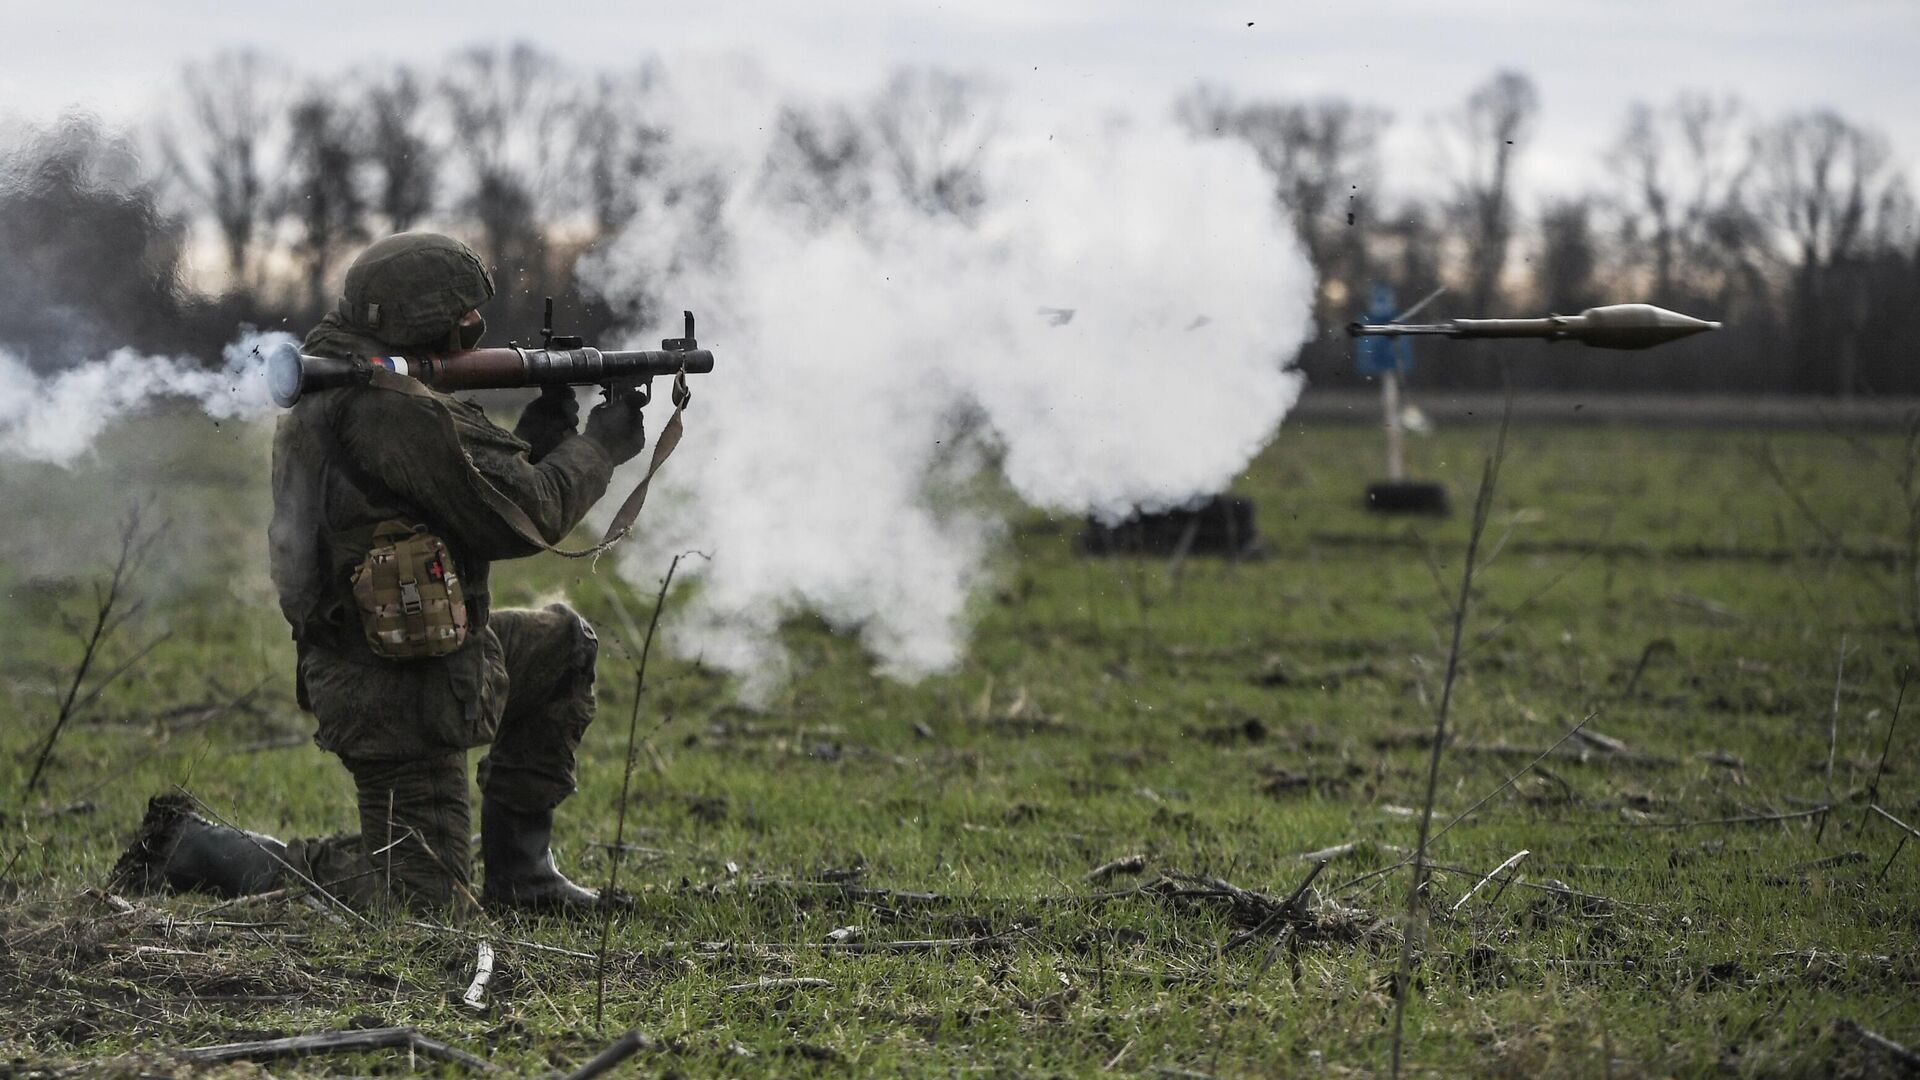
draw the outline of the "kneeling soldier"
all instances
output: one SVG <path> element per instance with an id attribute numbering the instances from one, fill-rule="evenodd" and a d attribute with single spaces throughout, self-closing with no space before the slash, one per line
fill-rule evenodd
<path id="1" fill-rule="evenodd" d="M 512 434 L 493 425 L 479 408 L 385 371 L 370 384 L 308 394 L 281 419 L 273 446 L 272 574 L 298 648 L 297 696 L 317 720 L 316 743 L 339 757 L 357 784 L 360 834 L 290 843 L 207 823 L 176 798 L 155 799 L 139 836 L 115 872 L 123 884 L 195 888 L 236 896 L 293 882 L 288 867 L 356 906 L 391 897 L 419 906 L 470 899 L 467 749 L 492 744 L 479 765 L 484 903 L 496 907 L 562 909 L 594 904 L 599 897 L 560 874 L 549 851 L 554 810 L 574 789 L 575 751 L 593 716 L 596 637 L 588 623 L 563 603 L 540 610 L 491 610 L 489 564 L 542 550 L 525 531 L 528 520 L 548 545 L 559 542 L 605 492 L 613 468 L 639 453 L 645 441 L 638 409 L 618 400 L 596 406 L 580 434 L 572 388 L 552 389 L 528 405 Z M 495 292 L 491 277 L 473 251 L 446 236 L 407 232 L 375 243 L 349 267 L 342 301 L 307 335 L 301 351 L 345 359 L 473 348 L 485 327 L 477 309 Z M 523 513 L 519 523 L 496 511 L 503 497 Z"/>

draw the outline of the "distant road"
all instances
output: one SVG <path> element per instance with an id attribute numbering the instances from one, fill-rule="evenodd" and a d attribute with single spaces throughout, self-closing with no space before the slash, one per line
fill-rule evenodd
<path id="1" fill-rule="evenodd" d="M 1920 411 L 1920 398 L 1858 398 L 1846 400 L 1816 397 L 1712 395 L 1673 395 L 1520 391 L 1515 400 L 1515 421 L 1528 423 L 1607 424 L 1826 429 L 1843 431 L 1898 430 L 1905 426 L 1908 416 Z M 1288 421 L 1380 423 L 1379 393 L 1365 389 L 1317 389 L 1309 386 Z M 1500 393 L 1414 391 L 1410 398 L 1437 423 L 1494 422 L 1501 414 L 1504 399 Z"/>

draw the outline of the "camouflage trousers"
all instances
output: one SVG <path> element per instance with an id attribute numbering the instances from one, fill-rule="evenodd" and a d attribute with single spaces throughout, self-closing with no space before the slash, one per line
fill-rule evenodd
<path id="1" fill-rule="evenodd" d="M 413 906 L 442 906 L 472 901 L 470 800 L 466 772 L 468 747 L 491 743 L 476 772 L 483 797 L 522 812 L 550 811 L 574 791 L 577 747 L 594 714 L 594 667 L 598 642 L 586 621 L 563 603 L 542 610 L 495 610 L 476 645 L 443 660 L 377 667 L 316 651 L 303 658 L 301 671 L 318 725 L 316 741 L 339 756 L 356 783 L 360 833 L 290 843 L 289 864 L 354 907 L 366 907 L 391 899 Z"/>

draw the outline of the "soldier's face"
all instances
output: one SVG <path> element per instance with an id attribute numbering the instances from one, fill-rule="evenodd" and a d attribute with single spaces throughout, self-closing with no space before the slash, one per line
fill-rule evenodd
<path id="1" fill-rule="evenodd" d="M 460 349 L 471 349 L 476 347 L 485 331 L 485 322 L 476 308 L 468 312 L 459 322 L 455 334 Z"/>

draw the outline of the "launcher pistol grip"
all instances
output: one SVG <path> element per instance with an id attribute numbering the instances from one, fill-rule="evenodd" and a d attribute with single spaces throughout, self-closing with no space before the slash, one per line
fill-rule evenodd
<path id="1" fill-rule="evenodd" d="M 653 374 L 603 383 L 603 390 L 610 401 L 617 398 L 628 401 L 636 407 L 644 407 L 651 402 Z M 662 339 L 661 349 L 666 352 L 690 354 L 698 350 L 695 316 L 690 310 L 683 310 L 684 337 Z"/>

